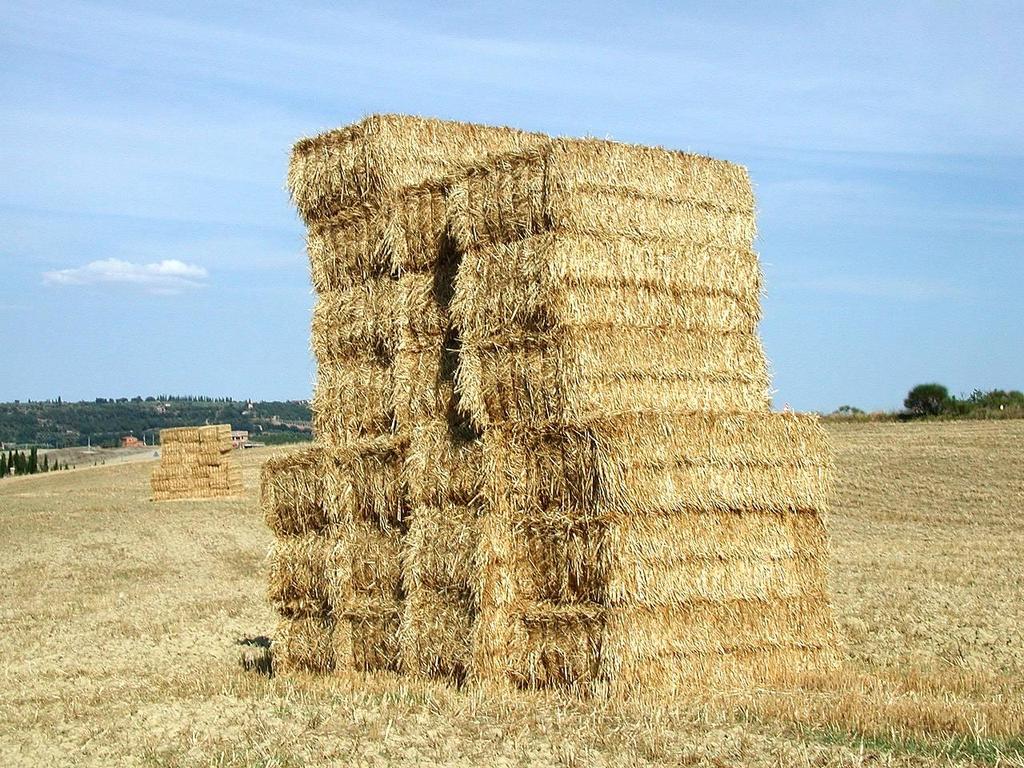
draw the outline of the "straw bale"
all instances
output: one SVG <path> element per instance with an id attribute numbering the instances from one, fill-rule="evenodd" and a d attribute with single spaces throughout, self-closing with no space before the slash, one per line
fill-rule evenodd
<path id="1" fill-rule="evenodd" d="M 547 232 L 515 241 L 471 248 L 462 254 L 451 308 L 463 333 L 479 342 L 489 338 L 553 332 L 563 328 L 658 327 L 679 330 L 702 330 L 726 332 L 752 332 L 760 318 L 761 271 L 756 254 L 748 248 L 720 248 L 701 243 L 638 240 L 624 235 L 604 236 Z"/>
<path id="2" fill-rule="evenodd" d="M 450 190 L 451 230 L 462 251 L 484 243 L 507 242 L 550 230 L 601 235 L 630 235 L 638 239 L 710 244 L 718 247 L 749 249 L 755 236 L 754 199 L 746 168 L 719 160 L 670 150 L 589 139 L 554 139 L 524 151 L 493 157 L 467 172 Z"/>
<path id="3" fill-rule="evenodd" d="M 217 498 L 236 495 L 242 491 L 241 472 L 234 460 L 230 425 L 206 425 L 199 427 L 174 428 L 161 431 L 161 463 L 151 476 L 152 499 L 156 500 Z"/>
<path id="4" fill-rule="evenodd" d="M 353 125 L 299 141 L 294 145 L 288 172 L 288 186 L 297 209 L 307 224 L 325 219 L 360 204 L 378 205 L 399 187 L 410 186 L 451 173 L 463 164 L 478 161 L 488 153 L 516 151 L 538 141 L 542 137 L 510 129 L 399 115 L 372 115 Z"/>
<path id="5" fill-rule="evenodd" d="M 582 686 L 595 681 L 598 671 L 603 613 L 600 608 L 591 604 L 573 604 L 569 605 L 536 605 L 522 611 L 522 631 L 517 633 L 522 643 L 516 650 L 519 657 L 513 656 L 508 671 L 511 680 L 520 687 Z"/>
<path id="6" fill-rule="evenodd" d="M 450 185 L 455 176 L 434 178 L 417 185 L 399 188 L 391 197 L 386 216 L 386 239 L 393 272 L 401 277 L 410 273 L 427 275 L 444 272 L 460 255 L 448 231 L 448 197 Z"/>
<path id="7" fill-rule="evenodd" d="M 496 504 L 506 499 L 524 509 L 522 514 L 528 519 L 570 522 L 612 514 L 647 514 L 689 510 L 718 511 L 750 511 L 825 510 L 830 487 L 831 454 L 825 434 L 813 416 L 784 413 L 721 413 L 699 412 L 687 414 L 631 414 L 591 422 L 585 427 L 562 427 L 538 430 L 509 425 L 489 429 L 484 438 L 484 474 L 490 483 L 488 503 Z"/>
<path id="8" fill-rule="evenodd" d="M 397 343 L 397 324 L 396 307 L 397 281 L 389 276 L 369 279 L 350 288 L 332 290 L 321 294 L 313 312 L 311 340 L 313 351 L 320 366 L 343 364 L 354 357 L 374 356 L 387 363 L 394 357 Z"/>
<path id="9" fill-rule="evenodd" d="M 629 676 L 648 676 L 646 666 L 658 658 L 721 657 L 737 654 L 756 668 L 758 655 L 786 650 L 819 652 L 811 657 L 824 662 L 834 643 L 835 625 L 830 606 L 823 595 L 766 600 L 697 601 L 656 607 L 628 606 L 607 609 L 604 616 L 600 658 L 601 674 L 607 680 L 620 680 Z"/>
<path id="10" fill-rule="evenodd" d="M 427 677 L 442 677 L 458 683 L 465 679 L 471 658 L 470 640 L 475 612 L 471 596 L 466 590 L 439 589 L 421 583 L 409 588 L 404 604 L 399 634 L 402 669 L 405 673 Z"/>
<path id="11" fill-rule="evenodd" d="M 452 423 L 437 419 L 418 423 L 408 429 L 409 445 L 403 469 L 404 479 L 411 505 L 467 505 L 473 503 L 480 495 L 482 479 L 483 443 L 477 435 L 465 429 L 461 422 Z"/>
<path id="12" fill-rule="evenodd" d="M 414 506 L 403 552 L 403 575 L 407 588 L 419 587 L 456 592 L 469 592 L 475 570 L 474 558 L 477 547 L 477 518 L 480 512 L 476 505 L 449 503 Z"/>
<path id="13" fill-rule="evenodd" d="M 612 331 L 596 329 L 477 344 L 464 337 L 457 374 L 458 403 L 478 427 L 510 421 L 539 425 L 554 423 L 583 423 L 593 419 L 634 412 L 683 413 L 698 410 L 735 411 L 767 411 L 769 406 L 769 381 L 763 349 L 754 334 L 720 334 L 697 331 L 672 333 L 660 328 L 621 328 Z"/>
<path id="14" fill-rule="evenodd" d="M 449 333 L 451 324 L 447 308 L 451 302 L 457 264 L 446 261 L 430 271 L 404 272 L 397 278 L 396 304 L 396 314 L 400 331 L 406 335 L 406 346 L 414 348 L 437 343 Z"/>
<path id="15" fill-rule="evenodd" d="M 319 444 L 265 461 L 261 469 L 261 503 L 267 525 L 276 536 L 296 535 L 321 531 L 327 527 L 328 521 L 324 492 L 324 474 L 326 470 L 326 460 L 322 449 Z"/>
<path id="16" fill-rule="evenodd" d="M 335 542 L 330 536 L 322 533 L 310 533 L 296 536 L 287 536 L 276 539 L 272 547 L 268 580 L 268 598 L 280 614 L 291 617 L 323 615 L 330 611 L 327 576 L 328 559 Z"/>
<path id="17" fill-rule="evenodd" d="M 624 655 L 607 616 L 639 617 L 636 622 L 622 618 L 622 630 L 651 636 L 646 642 L 682 643 L 713 622 L 732 643 L 764 646 L 770 633 L 804 632 L 792 641 L 823 648 L 829 645 L 832 617 L 826 598 L 828 539 L 821 518 L 827 502 L 830 456 L 823 432 L 812 417 L 764 413 L 695 413 L 682 416 L 635 415 L 542 430 L 509 425 L 489 428 L 483 438 L 483 489 L 473 587 L 479 599 L 480 615 L 475 632 L 473 670 L 481 679 L 510 681 L 521 685 L 572 684 L 592 679 L 598 656 L 586 654 L 606 646 Z M 671 620 L 645 626 L 639 619 L 663 611 Z M 600 632 L 584 632 L 581 616 Z M 805 611 L 801 624 L 793 624 L 794 612 Z"/>
<path id="18" fill-rule="evenodd" d="M 400 602 L 394 600 L 350 599 L 343 605 L 334 607 L 334 617 L 337 626 L 345 629 L 348 638 L 347 655 L 337 654 L 340 663 L 342 658 L 345 667 L 361 671 L 394 670 L 399 669 L 399 631 L 401 608 Z"/>
<path id="19" fill-rule="evenodd" d="M 317 293 L 321 295 L 358 286 L 366 282 L 382 279 L 392 273 L 391 258 L 386 237 L 388 220 L 385 214 L 377 207 L 365 204 L 356 204 L 329 218 L 310 223 L 306 242 L 312 283 Z"/>
<path id="20" fill-rule="evenodd" d="M 362 521 L 353 524 L 350 569 L 349 596 L 342 598 L 341 594 L 334 597 L 339 605 L 345 600 L 363 601 L 368 600 L 383 602 L 401 600 L 403 587 L 401 561 L 404 530 L 399 527 L 385 527 Z"/>
<path id="21" fill-rule="evenodd" d="M 394 360 L 393 376 L 394 386 L 393 394 L 395 421 L 399 430 L 406 431 L 414 425 L 430 420 L 444 419 L 450 414 L 456 418 L 460 418 L 455 391 L 455 377 L 456 355 L 441 336 L 436 339 L 436 343 L 419 346 L 410 346 L 408 334 L 400 334 L 399 348 Z"/>
<path id="22" fill-rule="evenodd" d="M 378 358 L 353 356 L 342 363 L 319 366 L 312 404 L 313 427 L 318 440 L 328 449 L 337 450 L 364 439 L 392 433 L 394 423 L 394 406 L 393 402 L 394 372 L 391 366 Z"/>
<path id="23" fill-rule="evenodd" d="M 408 442 L 407 438 L 390 434 L 374 438 L 354 440 L 341 449 L 325 451 L 326 470 L 323 479 L 328 524 L 344 526 L 360 520 L 394 525 L 407 516 L 408 502 L 403 483 L 403 464 Z"/>
<path id="24" fill-rule="evenodd" d="M 285 618 L 279 619 L 271 647 L 273 663 L 275 672 L 287 672 L 302 671 L 316 673 L 327 673 L 335 669 L 334 622 L 328 617 L 305 617 L 295 619 Z"/>
<path id="25" fill-rule="evenodd" d="M 352 664 L 355 669 L 362 671 L 398 671 L 400 667 L 400 653 L 399 634 L 400 622 L 399 613 L 395 611 L 386 615 L 351 620 L 352 648 Z"/>

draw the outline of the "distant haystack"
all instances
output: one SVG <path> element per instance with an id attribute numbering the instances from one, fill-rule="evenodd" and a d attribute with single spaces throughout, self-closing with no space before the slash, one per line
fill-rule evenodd
<path id="1" fill-rule="evenodd" d="M 234 459 L 230 425 L 210 425 L 205 426 L 165 429 L 160 432 L 161 463 L 150 478 L 154 500 L 215 498 L 240 495 L 243 489 L 240 469 Z"/>
<path id="2" fill-rule="evenodd" d="M 834 658 L 834 622 L 827 594 L 828 537 L 821 521 L 829 493 L 830 450 L 814 417 L 770 413 L 768 366 L 757 334 L 762 277 L 755 251 L 754 197 L 745 168 L 711 158 L 605 141 L 556 139 L 505 129 L 381 115 L 296 145 L 288 175 L 293 198 L 308 227 L 312 279 L 319 296 L 311 333 L 320 371 L 312 410 L 319 448 L 266 465 L 263 481 L 266 518 L 277 536 L 271 578 L 271 599 L 283 617 L 274 655 L 285 667 L 380 669 L 502 686 L 603 685 L 627 695 L 644 689 L 749 684 L 798 670 L 828 666 Z"/>

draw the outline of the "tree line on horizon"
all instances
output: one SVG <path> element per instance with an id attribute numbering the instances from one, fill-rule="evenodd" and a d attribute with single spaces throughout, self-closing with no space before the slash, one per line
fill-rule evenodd
<path id="1" fill-rule="evenodd" d="M 17 450 L 12 450 L 5 454 L 0 451 L 0 479 L 7 476 L 28 475 L 70 469 L 66 461 L 61 465 L 60 461 L 55 459 L 52 465 L 49 460 L 49 456 L 44 454 L 42 462 L 40 464 L 37 449 L 33 447 L 27 454 L 23 451 Z"/>
<path id="2" fill-rule="evenodd" d="M 33 445 L 58 448 L 76 446 L 117 447 L 124 436 L 131 435 L 141 438 L 167 428 L 219 423 L 230 423 L 234 429 L 247 430 L 257 440 L 268 443 L 299 440 L 310 437 L 311 415 L 307 401 L 241 401 L 193 396 L 179 397 L 116 399 L 99 398 L 95 401 L 71 402 L 60 400 L 0 403 L 0 443 L 23 448 Z"/>
<path id="3" fill-rule="evenodd" d="M 920 419 L 924 418 L 953 419 L 983 419 L 1024 418 L 1024 391 L 995 389 L 986 391 L 976 389 L 968 395 L 955 396 L 950 394 L 947 387 L 938 383 L 918 384 L 909 391 L 903 402 L 904 410 L 899 412 L 869 414 L 858 408 L 848 405 L 841 406 L 828 416 L 852 419 L 886 417 L 896 419 Z"/>

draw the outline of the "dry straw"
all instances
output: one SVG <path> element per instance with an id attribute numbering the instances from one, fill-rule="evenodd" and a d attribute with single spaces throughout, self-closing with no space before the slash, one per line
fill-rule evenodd
<path id="1" fill-rule="evenodd" d="M 161 462 L 150 478 L 154 500 L 197 499 L 238 496 L 242 491 L 241 471 L 234 460 L 230 425 L 208 425 L 199 427 L 177 428 L 161 430 Z"/>
<path id="2" fill-rule="evenodd" d="M 469 170 L 462 178 L 449 182 L 450 232 L 463 254 L 450 311 L 461 334 L 461 359 L 457 379 L 463 407 L 478 426 L 510 420 L 519 423 L 575 423 L 632 411 L 686 412 L 696 410 L 747 411 L 768 409 L 768 371 L 756 332 L 761 276 L 752 244 L 755 233 L 751 187 L 744 168 L 699 156 L 593 140 L 555 140 L 519 154 L 503 156 Z"/>
<path id="3" fill-rule="evenodd" d="M 315 484 L 290 463 L 263 493 L 269 522 L 280 538 L 271 583 L 272 598 L 284 616 L 283 658 L 331 659 L 333 668 L 384 669 L 499 685 L 604 685 L 628 695 L 649 687 L 749 684 L 779 672 L 825 665 L 832 657 L 833 618 L 826 598 L 828 542 L 823 524 L 831 453 L 814 419 L 769 413 L 767 364 L 756 332 L 762 279 L 754 244 L 754 199 L 745 168 L 704 157 L 595 140 L 559 140 L 503 129 L 385 115 L 296 144 L 289 170 L 289 189 L 308 227 L 312 280 L 320 296 L 311 334 L 320 372 L 312 410 L 322 454 L 303 459 L 323 473 Z"/>

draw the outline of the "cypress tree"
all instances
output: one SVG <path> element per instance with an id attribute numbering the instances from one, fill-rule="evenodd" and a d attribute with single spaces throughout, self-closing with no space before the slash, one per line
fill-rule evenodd
<path id="1" fill-rule="evenodd" d="M 44 473 L 49 471 L 50 469 L 48 455 L 44 455 L 44 458 L 41 470 Z"/>
<path id="2" fill-rule="evenodd" d="M 27 467 L 28 474 L 33 474 L 37 473 L 39 469 L 37 447 L 32 447 L 30 451 Z"/>

